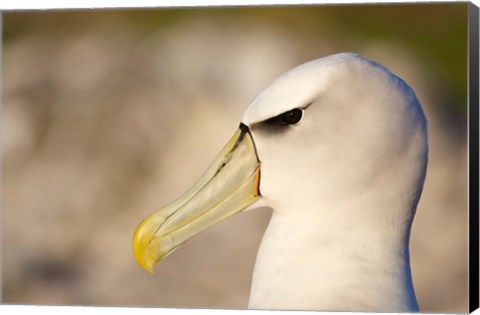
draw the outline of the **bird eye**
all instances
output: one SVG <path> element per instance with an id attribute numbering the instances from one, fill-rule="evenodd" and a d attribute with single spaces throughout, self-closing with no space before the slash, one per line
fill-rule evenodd
<path id="1" fill-rule="evenodd" d="M 285 113 L 280 116 L 280 122 L 283 124 L 294 125 L 298 123 L 302 118 L 303 114 L 303 110 L 301 109 L 296 108 Z"/>

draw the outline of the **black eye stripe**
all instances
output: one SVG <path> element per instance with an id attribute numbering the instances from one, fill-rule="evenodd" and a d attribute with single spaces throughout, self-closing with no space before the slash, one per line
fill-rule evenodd
<path id="1" fill-rule="evenodd" d="M 264 121 L 263 123 L 267 125 L 275 126 L 279 126 L 280 127 L 290 125 L 294 125 L 300 122 L 300 121 L 303 116 L 303 109 L 297 108 L 291 110 L 274 117 Z"/>
<path id="2" fill-rule="evenodd" d="M 293 109 L 266 120 L 251 124 L 250 128 L 260 132 L 276 133 L 280 132 L 284 132 L 288 130 L 290 126 L 293 126 L 299 124 L 303 117 L 305 110 L 314 102 L 309 102 L 306 106 Z"/>
<path id="3" fill-rule="evenodd" d="M 301 109 L 296 108 L 292 110 L 291 110 L 280 115 L 280 123 L 287 125 L 294 125 L 298 123 L 302 118 L 303 114 L 303 110 Z"/>

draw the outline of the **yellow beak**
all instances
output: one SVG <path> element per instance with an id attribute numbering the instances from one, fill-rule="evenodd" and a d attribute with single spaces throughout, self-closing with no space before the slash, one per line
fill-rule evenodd
<path id="1" fill-rule="evenodd" d="M 137 261 L 146 271 L 153 272 L 154 265 L 167 256 L 187 240 L 216 223 L 242 210 L 259 198 L 260 163 L 257 156 L 254 144 L 247 126 L 241 124 L 238 130 L 219 154 L 213 163 L 202 177 L 191 189 L 178 199 L 169 205 L 145 218 L 136 229 L 133 239 L 133 252 Z"/>

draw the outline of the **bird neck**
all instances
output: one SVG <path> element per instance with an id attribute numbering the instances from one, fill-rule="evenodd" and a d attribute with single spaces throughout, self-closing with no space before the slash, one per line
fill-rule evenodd
<path id="1" fill-rule="evenodd" d="M 302 214 L 311 213 L 311 215 L 298 215 L 299 211 L 274 211 L 271 220 L 263 238 L 258 254 L 254 271 L 249 306 L 254 309 L 292 309 L 303 310 L 409 312 L 418 311 L 411 275 L 408 245 L 410 232 L 411 218 L 400 218 L 394 215 L 390 220 L 384 215 L 383 221 L 375 222 L 372 218 L 382 217 L 377 215 L 368 216 L 368 211 L 362 211 L 362 218 L 353 215 L 347 216 L 348 210 L 337 208 L 328 215 L 318 216 L 318 208 L 311 212 L 306 211 Z"/>

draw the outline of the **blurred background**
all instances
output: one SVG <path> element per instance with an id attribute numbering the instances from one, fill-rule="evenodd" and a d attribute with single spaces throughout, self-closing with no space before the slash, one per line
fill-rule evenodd
<path id="1" fill-rule="evenodd" d="M 268 210 L 239 214 L 200 234 L 156 267 L 155 275 L 148 274 L 137 265 L 132 255 L 131 238 L 138 223 L 148 214 L 175 199 L 197 180 L 236 129 L 249 102 L 272 79 L 291 68 L 306 61 L 342 51 L 357 52 L 384 65 L 411 85 L 423 105 L 429 124 L 430 159 L 425 186 L 412 230 L 411 253 L 414 284 L 421 309 L 426 312 L 467 312 L 467 3 L 453 4 L 277 7 L 11 12 L 3 13 L 2 122 L 2 230 L 3 303 L 13 304 L 149 306 L 185 308 L 246 308 L 257 249 L 270 215 Z"/>

